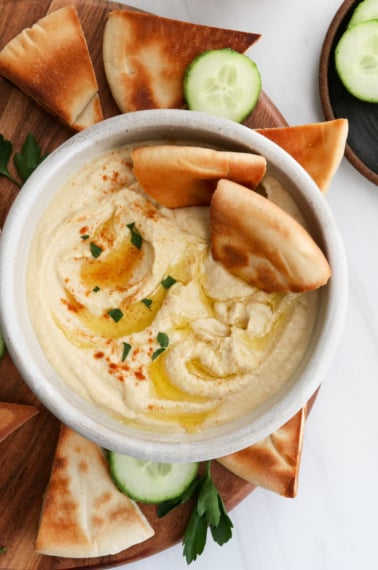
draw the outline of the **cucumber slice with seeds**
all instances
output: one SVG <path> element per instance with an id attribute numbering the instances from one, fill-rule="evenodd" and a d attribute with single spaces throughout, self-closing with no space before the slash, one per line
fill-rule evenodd
<path id="1" fill-rule="evenodd" d="M 361 100 L 374 103 L 378 103 L 378 19 L 365 21 L 348 28 L 341 37 L 335 49 L 335 64 L 337 72 L 346 89 L 353 95 Z"/>
<path id="2" fill-rule="evenodd" d="M 198 471 L 198 463 L 162 463 L 140 460 L 117 452 L 109 451 L 107 455 L 109 463 L 110 471 L 112 477 L 116 485 L 121 491 L 134 500 L 147 503 L 159 503 L 166 500 L 175 498 L 182 494 L 192 482 L 196 476 Z"/>
<path id="3" fill-rule="evenodd" d="M 378 0 L 365 0 L 359 4 L 355 9 L 350 20 L 349 25 L 350 26 L 366 21 L 374 19 L 378 19 Z"/>
<path id="4" fill-rule="evenodd" d="M 197 56 L 187 68 L 184 79 L 184 94 L 187 105 L 190 110 L 202 111 L 240 122 L 244 120 L 251 112 L 255 106 L 261 91 L 261 77 L 257 65 L 247 56 L 229 48 L 215 50 L 210 50 Z"/>

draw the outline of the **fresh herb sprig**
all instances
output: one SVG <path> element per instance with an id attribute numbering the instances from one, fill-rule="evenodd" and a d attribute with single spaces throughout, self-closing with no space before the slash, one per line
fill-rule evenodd
<path id="1" fill-rule="evenodd" d="M 9 163 L 13 150 L 13 144 L 0 133 L 0 175 L 7 177 L 8 179 L 19 187 L 23 184 L 42 161 L 46 158 L 47 154 L 42 155 L 41 148 L 32 134 L 28 133 L 23 144 L 20 152 L 16 152 L 13 157 L 14 166 L 21 180 L 19 180 L 10 174 Z"/>
<path id="2" fill-rule="evenodd" d="M 165 516 L 168 512 L 192 498 L 194 498 L 194 504 L 190 519 L 184 533 L 183 540 L 183 553 L 188 564 L 195 560 L 204 550 L 207 538 L 207 533 L 209 528 L 214 541 L 221 546 L 231 539 L 233 525 L 225 507 L 222 499 L 211 477 L 211 461 L 207 461 L 204 473 L 201 477 L 193 481 L 191 485 L 177 498 L 163 502 L 158 506 L 157 513 L 159 517 Z"/>
<path id="3" fill-rule="evenodd" d="M 16 152 L 13 159 L 16 170 L 24 183 L 39 165 L 46 158 L 47 154 L 42 155 L 41 148 L 34 137 L 30 132 L 26 137 L 20 153 Z"/>

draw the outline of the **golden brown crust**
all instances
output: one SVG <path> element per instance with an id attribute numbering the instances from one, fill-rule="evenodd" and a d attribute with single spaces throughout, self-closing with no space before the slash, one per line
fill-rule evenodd
<path id="1" fill-rule="evenodd" d="M 207 50 L 229 47 L 242 53 L 259 39 L 260 35 L 256 34 L 200 25 L 161 17 L 151 14 L 124 9 L 110 12 L 105 28 L 103 44 L 103 57 L 106 76 L 115 101 L 122 112 L 156 108 L 180 108 L 184 106 L 182 83 L 185 71 L 190 62 L 200 53 Z"/>
<path id="2" fill-rule="evenodd" d="M 261 441 L 240 451 L 218 459 L 221 464 L 233 473 L 249 482 L 270 490 L 286 497 L 292 498 L 296 496 L 297 492 L 299 472 L 306 416 L 306 407 L 304 407 L 283 426 Z"/>
<path id="3" fill-rule="evenodd" d="M 0 74 L 12 82 L 45 109 L 75 130 L 81 130 L 103 119 L 98 92 L 98 86 L 88 48 L 76 9 L 72 4 L 48 14 L 37 22 L 30 28 L 25 29 L 3 47 L 0 53 Z"/>
<path id="4" fill-rule="evenodd" d="M 339 118 L 334 120 L 295 126 L 260 129 L 256 129 L 259 133 L 273 141 L 299 162 L 304 169 L 308 172 L 322 191 L 327 190 L 344 154 L 348 131 L 348 123 L 347 119 Z"/>
<path id="5" fill-rule="evenodd" d="M 132 545 L 143 541 L 153 535 L 153 530 L 135 503 L 117 489 L 110 477 L 106 460 L 100 448 L 67 427 L 62 425 L 49 482 L 45 496 L 35 548 L 38 552 L 49 555 L 68 557 L 90 557 L 114 554 Z"/>
<path id="6" fill-rule="evenodd" d="M 225 180 L 220 180 L 212 197 L 210 208 L 211 234 L 211 249 L 214 259 L 222 263 L 227 270 L 241 278 L 251 285 L 268 292 L 302 292 L 315 289 L 327 283 L 331 273 L 329 265 L 323 253 L 306 230 L 290 215 L 268 199 L 238 184 Z"/>
<path id="7" fill-rule="evenodd" d="M 222 151 L 192 146 L 164 145 L 154 145 L 137 148 L 132 151 L 133 171 L 140 185 L 146 193 L 163 205 L 170 208 L 176 208 L 189 206 L 208 205 L 217 183 L 220 178 L 230 179 L 255 189 L 262 179 L 266 170 L 266 159 L 256 154 Z"/>
<path id="8" fill-rule="evenodd" d="M 0 442 L 6 439 L 6 437 L 19 428 L 38 413 L 38 409 L 33 406 L 19 404 L 0 402 Z"/>

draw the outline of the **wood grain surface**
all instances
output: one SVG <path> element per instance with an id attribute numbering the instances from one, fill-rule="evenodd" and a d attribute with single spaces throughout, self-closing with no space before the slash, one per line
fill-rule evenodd
<path id="1" fill-rule="evenodd" d="M 190 505 L 184 506 L 162 519 L 157 519 L 154 506 L 140 505 L 155 530 L 155 536 L 147 541 L 126 550 L 114 556 L 88 559 L 72 559 L 43 556 L 35 553 L 34 546 L 44 491 L 47 484 L 59 430 L 59 422 L 38 401 L 25 384 L 7 353 L 0 362 L 0 401 L 34 405 L 40 410 L 38 414 L 0 444 L 0 546 L 6 547 L 6 554 L 0 556 L 0 570 L 76 570 L 80 568 L 104 569 L 151 555 L 180 541 L 190 512 Z M 19 150 L 27 134 L 32 132 L 42 147 L 43 153 L 50 152 L 73 134 L 70 130 L 60 124 L 10 83 L 0 78 L 0 133 L 13 142 L 14 150 Z M 100 0 L 74 0 L 88 43 L 97 76 L 105 118 L 120 114 L 106 82 L 102 60 L 102 34 L 108 11 L 126 6 Z M 0 26 L 0 49 L 12 38 L 24 28 L 31 25 L 48 12 L 67 4 L 70 0 L 0 0 L 1 15 Z M 253 490 L 254 486 L 245 482 L 214 462 L 213 467 L 214 478 L 229 510 L 233 508 Z M 263 91 L 253 113 L 246 119 L 245 124 L 250 127 L 272 127 L 286 124 L 280 112 Z M 17 192 L 17 186 L 0 176 L 0 223 L 1 227 Z"/>

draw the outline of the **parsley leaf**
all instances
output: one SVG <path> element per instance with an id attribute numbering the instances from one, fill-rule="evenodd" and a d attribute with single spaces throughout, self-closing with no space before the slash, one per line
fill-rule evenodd
<path id="1" fill-rule="evenodd" d="M 220 519 L 218 525 L 210 527 L 211 532 L 213 539 L 217 544 L 222 545 L 232 538 L 232 532 L 233 524 L 226 511 L 222 498 L 218 496 L 219 505 L 220 513 Z"/>
<path id="2" fill-rule="evenodd" d="M 157 340 L 159 344 L 162 348 L 167 348 L 169 345 L 169 338 L 167 334 L 162 332 L 159 332 L 157 336 Z"/>
<path id="3" fill-rule="evenodd" d="M 162 286 L 166 289 L 169 289 L 172 285 L 176 283 L 176 278 L 175 280 L 172 276 L 168 275 L 166 278 L 161 281 Z"/>
<path id="4" fill-rule="evenodd" d="M 195 500 L 190 519 L 184 533 L 183 540 L 183 553 L 188 564 L 195 560 L 203 552 L 206 542 L 208 529 L 210 529 L 213 540 L 218 544 L 222 545 L 231 539 L 233 525 L 228 515 L 221 497 L 217 489 L 212 480 L 210 471 L 211 461 L 208 461 L 203 475 L 192 483 L 179 497 L 162 503 L 158 506 L 157 515 L 160 517 L 164 516 L 173 509 L 181 504 L 186 502 L 193 497 Z"/>
<path id="5" fill-rule="evenodd" d="M 112 318 L 115 323 L 118 323 L 123 317 L 124 316 L 122 311 L 120 309 L 116 308 L 117 309 L 112 309 L 107 312 L 108 315 Z"/>
<path id="6" fill-rule="evenodd" d="M 147 298 L 145 298 L 141 300 L 142 303 L 149 309 L 150 309 L 152 304 L 152 300 Z"/>
<path id="7" fill-rule="evenodd" d="M 103 250 L 100 246 L 96 245 L 94 242 L 90 242 L 90 251 L 93 257 L 93 258 L 97 259 L 101 254 Z"/>
<path id="8" fill-rule="evenodd" d="M 6 553 L 7 552 L 7 548 L 4 546 L 0 546 L 0 555 L 2 555 Z"/>
<path id="9" fill-rule="evenodd" d="M 125 342 L 123 342 L 123 346 L 122 359 L 121 357 L 122 362 L 125 361 L 132 347 L 129 343 Z"/>
<path id="10" fill-rule="evenodd" d="M 1 133 L 0 135 L 0 174 L 6 177 L 18 186 L 21 186 L 20 182 L 15 179 L 10 173 L 8 169 L 8 165 L 10 157 L 12 153 L 12 144 L 8 139 L 7 141 Z"/>
<path id="11" fill-rule="evenodd" d="M 135 222 L 128 224 L 127 225 L 131 233 L 131 241 L 133 245 L 139 249 L 141 249 L 143 240 L 143 238 L 135 227 Z"/>
<path id="12" fill-rule="evenodd" d="M 17 171 L 23 182 L 27 180 L 32 173 L 46 157 L 48 155 L 42 155 L 41 148 L 38 144 L 34 136 L 30 133 L 28 133 L 20 153 L 15 153 L 13 160 Z"/>
<path id="13" fill-rule="evenodd" d="M 219 496 L 217 490 L 212 481 L 210 476 L 207 472 L 201 486 L 198 498 L 197 509 L 199 516 L 205 516 L 209 525 L 216 527 L 219 523 L 221 516 L 218 499 Z"/>
<path id="14" fill-rule="evenodd" d="M 154 351 L 152 355 L 152 361 L 153 361 L 168 348 L 169 344 L 169 338 L 167 334 L 162 332 L 159 332 L 157 336 L 157 340 L 160 346 L 160 348 Z"/>
<path id="15" fill-rule="evenodd" d="M 164 348 L 160 348 L 156 350 L 153 353 L 151 358 L 153 362 L 160 354 L 162 354 L 166 349 Z"/>
<path id="16" fill-rule="evenodd" d="M 19 187 L 22 185 L 37 167 L 46 157 L 47 155 L 42 155 L 41 148 L 32 134 L 28 133 L 22 146 L 21 152 L 16 152 L 14 155 L 13 160 L 16 170 L 22 181 L 21 182 L 11 175 L 8 168 L 9 161 L 12 154 L 13 148 L 11 141 L 5 139 L 1 133 L 0 136 L 0 174 L 6 177 Z"/>
<path id="17" fill-rule="evenodd" d="M 196 559 L 198 555 L 202 554 L 206 543 L 208 525 L 205 517 L 199 515 L 196 509 L 193 509 L 188 525 L 184 533 L 183 542 L 184 545 L 183 552 L 187 562 L 189 564 Z"/>

